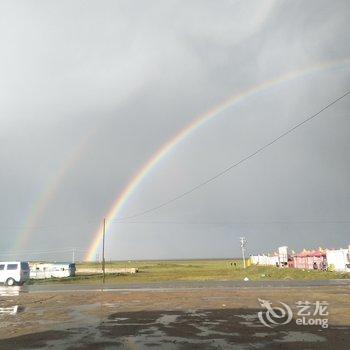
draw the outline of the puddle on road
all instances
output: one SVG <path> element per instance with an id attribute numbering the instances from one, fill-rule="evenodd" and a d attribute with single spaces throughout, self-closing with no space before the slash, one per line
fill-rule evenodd
<path id="1" fill-rule="evenodd" d="M 63 309 L 65 315 L 68 315 L 68 319 L 45 320 L 46 315 L 62 309 L 58 306 L 47 308 L 36 307 L 29 312 L 37 314 L 30 321 L 34 325 L 39 317 L 42 323 L 50 324 L 50 331 L 64 334 L 57 339 L 45 338 L 43 347 L 55 350 L 67 348 L 73 344 L 81 344 L 82 348 L 86 347 L 106 349 L 143 348 L 159 348 L 171 350 L 181 348 L 185 349 L 198 348 L 211 348 L 232 349 L 233 345 L 240 350 L 250 349 L 253 344 L 256 348 L 263 345 L 282 343 L 306 342 L 311 343 L 327 341 L 326 338 L 313 333 L 293 331 L 271 331 L 257 322 L 257 314 L 246 313 L 242 310 L 237 311 L 229 310 L 200 310 L 190 309 L 186 311 L 175 310 L 171 311 L 150 311 L 120 312 L 116 310 L 113 314 L 108 310 L 109 316 L 103 319 L 99 311 L 102 307 L 111 308 L 120 308 L 120 303 L 95 303 L 67 307 Z"/>
<path id="2" fill-rule="evenodd" d="M 121 318 L 116 318 L 114 319 L 117 323 L 118 322 L 129 320 L 129 318 L 119 317 Z"/>
<path id="3" fill-rule="evenodd" d="M 8 307 L 0 307 L 0 316 L 3 315 L 16 315 L 19 310 L 19 305 L 14 305 L 16 306 Z"/>
<path id="4" fill-rule="evenodd" d="M 240 321 L 239 324 L 243 325 L 249 328 L 265 328 L 265 326 L 256 321 L 258 320 L 257 314 L 240 314 L 242 315 L 237 315 L 237 317 L 242 319 L 245 321 Z"/>
<path id="5" fill-rule="evenodd" d="M 225 332 L 216 330 L 212 330 L 211 327 L 205 326 L 201 326 L 197 324 L 191 324 L 201 332 L 197 334 L 200 337 L 212 337 L 214 338 L 218 336 L 233 336 L 238 337 L 240 334 L 237 332 Z M 214 323 L 213 321 L 214 326 L 217 326 L 221 324 L 219 323 Z"/>
<path id="6" fill-rule="evenodd" d="M 260 332 L 256 332 L 258 333 L 254 333 L 253 336 L 259 338 L 264 338 L 272 335 L 270 334 L 272 333 Z"/>
<path id="7" fill-rule="evenodd" d="M 112 303 L 104 303 L 103 302 L 102 307 L 113 308 L 119 308 L 124 304 L 120 302 L 114 302 Z"/>
<path id="8" fill-rule="evenodd" d="M 254 321 L 258 319 L 257 314 L 246 314 L 242 315 L 236 315 L 240 318 L 242 318 L 247 321 Z"/>
<path id="9" fill-rule="evenodd" d="M 5 303 L 6 307 L 0 307 L 0 317 L 7 315 L 13 316 L 20 312 L 24 310 L 24 307 L 23 307 L 19 305 L 11 305 L 12 303 L 16 303 L 15 299 L 9 299 L 9 297 L 14 297 L 19 296 L 19 295 L 22 291 L 22 287 L 18 286 L 0 286 L 0 296 L 5 298 L 4 300 L 0 300 L 1 301 L 5 301 Z M 6 306 L 10 304 L 11 306 Z"/>
<path id="10" fill-rule="evenodd" d="M 282 338 L 282 339 L 275 340 L 275 342 L 322 342 L 326 341 L 326 338 L 312 333 L 302 332 L 291 331 L 287 332 L 284 333 L 286 333 Z"/>
<path id="11" fill-rule="evenodd" d="M 156 323 L 160 323 L 165 326 L 167 326 L 171 323 L 177 322 L 176 321 L 180 315 L 172 314 L 165 314 L 156 320 Z"/>
<path id="12" fill-rule="evenodd" d="M 10 286 L 12 287 L 1 286 L 0 289 L 0 296 L 6 296 L 4 297 L 13 296 L 19 296 L 19 295 L 21 291 L 21 287 L 19 286 Z"/>
<path id="13" fill-rule="evenodd" d="M 237 332 L 214 329 L 214 327 L 220 327 L 221 323 L 227 324 L 227 320 L 223 319 L 218 320 L 208 312 L 193 310 L 189 310 L 186 312 L 149 312 L 142 312 L 134 314 L 130 313 L 110 315 L 108 322 L 101 329 L 104 339 L 110 338 L 116 338 L 128 347 L 132 344 L 135 348 L 154 347 L 165 349 L 177 349 L 180 347 L 186 349 L 190 349 L 194 346 L 198 347 L 211 347 L 225 349 L 232 349 L 232 336 L 237 338 L 241 335 Z M 237 341 L 235 345 L 237 349 L 247 349 L 250 347 L 246 344 L 241 344 Z"/>

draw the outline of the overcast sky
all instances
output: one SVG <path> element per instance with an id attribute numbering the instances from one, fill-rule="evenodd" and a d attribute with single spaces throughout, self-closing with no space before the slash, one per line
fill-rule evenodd
<path id="1" fill-rule="evenodd" d="M 114 1 L 11 1 L 0 1 L 0 254 L 0 259 L 29 258 L 69 259 L 70 252 L 53 252 L 72 247 L 79 249 L 79 259 L 89 246 L 101 221 L 120 192 L 145 162 L 164 144 L 199 115 L 233 95 L 291 71 L 313 67 L 323 62 L 335 62 L 332 66 L 275 86 L 232 106 L 198 129 L 176 147 L 145 179 L 125 205 L 121 214 L 127 216 L 156 205 L 194 186 L 250 153 L 350 89 L 350 64 L 344 61 L 350 57 L 350 5 L 348 1 Z M 349 119 L 350 97 L 347 97 L 312 121 L 259 155 L 198 191 L 166 207 L 125 224 L 112 224 L 107 236 L 107 259 L 229 257 L 240 255 L 238 236 L 247 236 L 249 253 L 268 252 L 283 244 L 295 250 L 317 247 L 346 247 L 350 242 L 350 186 Z M 17 243 L 24 234 L 29 238 L 21 246 Z M 37 204 L 46 200 L 39 213 Z"/>

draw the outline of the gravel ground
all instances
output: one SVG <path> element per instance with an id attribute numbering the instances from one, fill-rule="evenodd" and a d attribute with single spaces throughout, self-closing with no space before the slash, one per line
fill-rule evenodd
<path id="1" fill-rule="evenodd" d="M 110 289 L 102 292 L 95 288 L 86 289 L 39 291 L 31 292 L 25 288 L 0 288 L 0 349 L 175 349 L 326 349 L 348 349 L 350 341 L 350 286 L 346 284 L 322 286 L 286 286 L 234 287 L 203 283 L 198 287 L 191 286 L 167 285 L 163 288 L 138 288 Z M 305 319 L 320 318 L 328 320 L 328 329 L 318 325 L 296 325 L 298 308 L 297 301 L 314 303 L 328 301 L 327 316 L 310 316 Z M 283 317 L 271 318 L 276 324 L 270 322 L 259 299 L 272 301 L 273 305 L 285 308 L 279 301 L 291 307 L 293 317 L 289 322 L 288 313 Z M 261 310 L 263 319 L 270 328 L 260 322 L 258 315 Z M 310 311 L 315 312 L 316 305 L 311 304 Z"/>

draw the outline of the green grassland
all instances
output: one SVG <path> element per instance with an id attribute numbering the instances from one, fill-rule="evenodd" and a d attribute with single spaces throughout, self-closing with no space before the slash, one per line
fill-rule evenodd
<path id="1" fill-rule="evenodd" d="M 346 273 L 311 271 L 296 269 L 283 269 L 274 267 L 260 266 L 250 266 L 244 269 L 241 260 L 195 260 L 181 261 L 174 260 L 172 261 L 142 261 L 120 262 L 112 262 L 106 263 L 106 268 L 122 268 L 137 267 L 140 271 L 135 274 L 106 274 L 106 283 L 136 283 L 182 281 L 219 281 L 242 280 L 246 277 L 253 281 L 262 280 L 308 280 L 343 279 L 350 278 L 350 274 Z M 101 274 L 79 274 L 79 268 L 96 268 L 97 271 L 101 271 L 101 265 L 96 263 L 77 263 L 77 276 L 72 278 L 37 280 L 31 280 L 30 283 L 95 283 L 100 282 L 102 278 Z"/>

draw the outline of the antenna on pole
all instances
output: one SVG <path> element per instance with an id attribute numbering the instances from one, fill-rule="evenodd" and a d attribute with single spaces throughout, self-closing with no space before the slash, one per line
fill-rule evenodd
<path id="1" fill-rule="evenodd" d="M 240 243 L 242 251 L 243 263 L 244 270 L 246 268 L 245 253 L 247 241 L 245 237 L 240 237 L 239 240 L 240 238 Z"/>
<path id="2" fill-rule="evenodd" d="M 103 280 L 103 285 L 105 282 L 105 239 L 106 223 L 106 219 L 104 219 L 103 224 L 103 235 L 102 252 L 102 264 Z"/>

